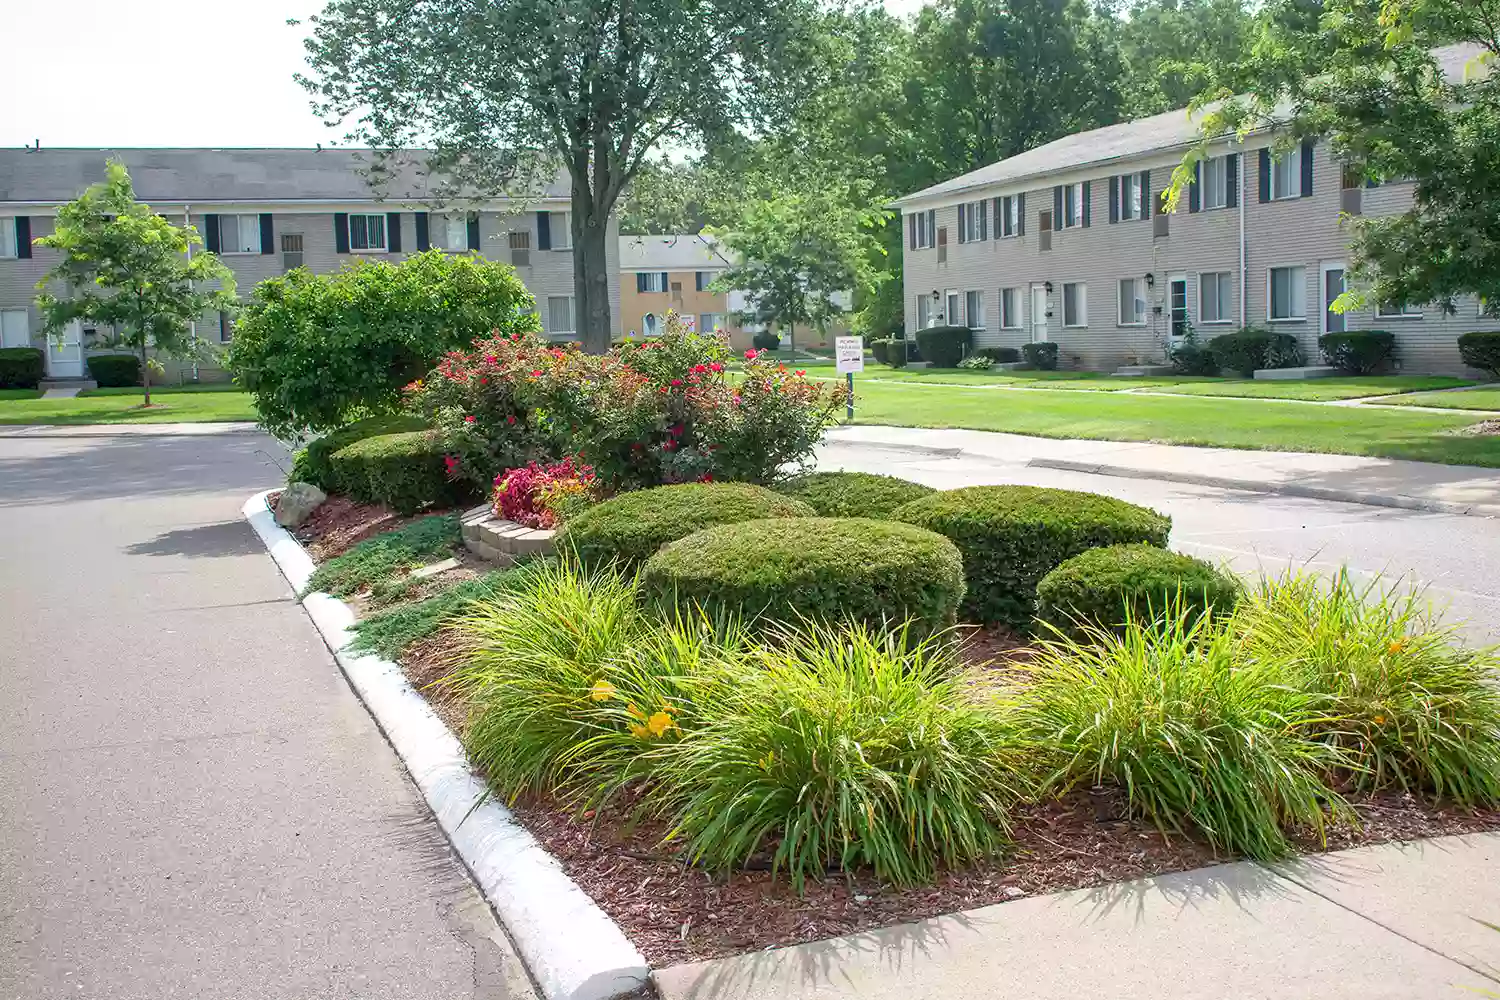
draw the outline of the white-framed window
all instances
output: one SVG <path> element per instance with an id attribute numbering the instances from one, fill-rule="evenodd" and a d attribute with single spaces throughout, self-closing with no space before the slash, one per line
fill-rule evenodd
<path id="1" fill-rule="evenodd" d="M 982 292 L 977 290 L 970 290 L 965 292 L 965 307 L 966 325 L 973 330 L 982 330 L 986 328 L 986 319 Z"/>
<path id="2" fill-rule="evenodd" d="M 1019 236 L 1021 227 L 1021 200 L 1019 196 L 1003 196 L 1000 200 L 1000 217 L 996 219 L 997 238 L 1006 238 Z"/>
<path id="3" fill-rule="evenodd" d="M 387 245 L 386 236 L 386 217 L 382 214 L 350 214 L 348 222 L 349 226 L 350 250 L 358 252 L 384 251 Z"/>
<path id="4" fill-rule="evenodd" d="M 699 318 L 699 332 L 710 333 L 717 329 L 726 327 L 725 313 L 702 313 Z"/>
<path id="5" fill-rule="evenodd" d="M 961 293 L 956 290 L 947 290 L 944 297 L 945 310 L 944 317 L 944 322 L 949 325 L 959 325 L 962 321 L 962 316 L 960 311 L 962 307 Z"/>
<path id="6" fill-rule="evenodd" d="M 916 302 L 916 314 L 917 320 L 916 329 L 926 329 L 931 323 L 931 301 L 928 295 L 918 295 Z"/>
<path id="7" fill-rule="evenodd" d="M 959 243 L 984 242 L 987 238 L 987 200 L 980 200 L 964 204 L 962 208 L 962 224 L 959 229 Z"/>
<path id="8" fill-rule="evenodd" d="M 919 212 L 912 216 L 913 238 L 913 249 L 925 249 L 932 248 L 935 244 L 936 225 L 935 220 L 935 210 Z"/>
<path id="9" fill-rule="evenodd" d="M 653 313 L 646 313 L 643 317 L 643 335 L 648 338 L 658 336 L 660 332 L 660 326 L 657 316 Z"/>
<path id="10" fill-rule="evenodd" d="M 1143 192 L 1139 174 L 1127 174 L 1120 177 L 1119 211 L 1121 220 L 1126 221 L 1143 218 Z"/>
<path id="11" fill-rule="evenodd" d="M 642 272 L 640 282 L 640 290 L 649 293 L 665 293 L 668 289 L 668 272 Z"/>
<path id="12" fill-rule="evenodd" d="M 549 231 L 551 239 L 551 247 L 553 251 L 572 250 L 571 235 L 570 213 L 566 211 L 551 211 L 550 216 Z"/>
<path id="13" fill-rule="evenodd" d="M 219 253 L 224 254 L 259 254 L 261 250 L 261 235 L 259 214 L 241 214 L 239 215 L 219 215 L 218 220 L 220 230 Z"/>
<path id="14" fill-rule="evenodd" d="M 1144 325 L 1147 311 L 1146 284 L 1143 277 L 1121 279 L 1119 283 L 1119 326 L 1133 326 Z"/>
<path id="15" fill-rule="evenodd" d="M 1084 210 L 1084 184 L 1080 182 L 1064 187 L 1064 222 L 1062 228 L 1071 228 L 1083 226 Z"/>
<path id="16" fill-rule="evenodd" d="M 1000 319 L 1000 326 L 1004 329 L 1020 329 L 1022 325 L 1021 300 L 1019 288 L 1012 287 L 999 289 Z"/>
<path id="17" fill-rule="evenodd" d="M 1268 319 L 1272 321 L 1301 321 L 1306 319 L 1306 274 L 1304 266 L 1271 268 L 1268 273 Z"/>
<path id="18" fill-rule="evenodd" d="M 1228 203 L 1228 156 L 1210 157 L 1202 161 L 1201 173 L 1202 209 L 1207 210 L 1225 208 Z"/>
<path id="19" fill-rule="evenodd" d="M 1086 284 L 1081 282 L 1063 283 L 1063 327 L 1084 327 L 1088 326 L 1087 311 L 1087 291 Z"/>
<path id="20" fill-rule="evenodd" d="M 1233 321 L 1233 273 L 1227 272 L 1205 272 L 1199 274 L 1199 324 L 1212 324 L 1229 323 Z"/>
<path id="21" fill-rule="evenodd" d="M 13 258 L 19 256 L 19 249 L 16 230 L 16 222 L 14 217 L 0 217 L 0 258 Z"/>
<path id="22" fill-rule="evenodd" d="M 1382 319 L 1420 319 L 1423 314 L 1420 308 L 1404 303 L 1396 303 L 1384 302 L 1377 305 L 1376 317 Z"/>
<path id="23" fill-rule="evenodd" d="M 1270 194 L 1273 201 L 1301 197 L 1301 164 L 1302 150 L 1300 146 L 1273 156 L 1271 164 L 1271 189 Z"/>
<path id="24" fill-rule="evenodd" d="M 576 332 L 574 301 L 573 296 L 548 296 L 547 301 L 547 328 L 549 335 L 556 337 L 562 335 L 571 335 Z"/>
<path id="25" fill-rule="evenodd" d="M 440 244 L 441 248 L 451 252 L 468 251 L 468 219 L 466 214 L 450 214 L 441 217 Z"/>
<path id="26" fill-rule="evenodd" d="M 29 313 L 26 309 L 0 311 L 0 348 L 15 348 L 31 346 L 29 327 Z"/>

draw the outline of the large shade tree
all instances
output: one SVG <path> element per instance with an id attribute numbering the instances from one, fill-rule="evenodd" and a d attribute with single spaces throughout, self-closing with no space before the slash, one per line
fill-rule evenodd
<path id="1" fill-rule="evenodd" d="M 335 0 L 312 20 L 306 85 L 315 96 L 315 109 L 326 121 L 345 125 L 349 139 L 380 149 L 426 147 L 431 173 L 479 195 L 522 193 L 561 164 L 569 176 L 576 312 L 586 350 L 607 350 L 611 327 L 606 250 L 609 218 L 626 187 L 653 149 L 666 141 L 685 143 L 746 127 L 764 129 L 793 102 L 799 85 L 791 77 L 815 64 L 807 56 L 809 27 L 817 22 L 817 0 Z"/>

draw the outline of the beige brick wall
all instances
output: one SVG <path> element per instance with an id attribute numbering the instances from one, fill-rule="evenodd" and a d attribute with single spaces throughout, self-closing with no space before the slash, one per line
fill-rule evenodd
<path id="1" fill-rule="evenodd" d="M 1109 182 L 1113 175 L 1150 169 L 1152 196 L 1168 187 L 1178 156 L 1166 154 L 1084 171 L 1070 171 L 1027 184 L 983 189 L 930 204 L 906 206 L 907 214 L 935 207 L 937 226 L 947 228 L 947 262 L 939 264 L 937 248 L 913 250 L 903 239 L 906 328 L 916 329 L 917 297 L 939 291 L 941 311 L 949 290 L 981 292 L 987 327 L 975 337 L 978 346 L 1018 346 L 1032 340 L 1029 285 L 1051 281 L 1047 337 L 1059 344 L 1063 366 L 1110 371 L 1133 356 L 1159 355 L 1169 332 L 1167 296 L 1170 276 L 1181 273 L 1187 277 L 1189 317 L 1203 338 L 1238 328 L 1240 312 L 1239 208 L 1189 213 L 1186 199 L 1169 220 L 1169 235 L 1154 238 L 1152 220 L 1109 223 Z M 1261 204 L 1258 200 L 1258 158 L 1263 139 L 1243 150 L 1240 177 L 1245 237 L 1245 317 L 1248 324 L 1274 327 L 1297 336 L 1310 363 L 1320 363 L 1317 340 L 1321 332 L 1320 291 L 1323 264 L 1347 260 L 1347 234 L 1340 221 L 1340 170 L 1325 144 L 1315 146 L 1313 196 Z M 1477 301 L 1466 301 L 1452 317 L 1428 306 L 1419 319 L 1376 318 L 1372 309 L 1347 315 L 1349 329 L 1387 329 L 1396 334 L 1401 369 L 1406 372 L 1480 375 L 1461 364 L 1455 337 L 1472 329 L 1500 329 L 1500 322 L 1480 318 Z M 958 244 L 958 202 L 1018 193 L 1024 186 L 1026 198 L 1025 235 L 995 240 L 993 217 L 985 242 Z M 1053 208 L 1053 185 L 1090 180 L 1091 226 L 1054 232 L 1050 252 L 1039 250 L 1039 212 Z M 1267 323 L 1267 285 L 1269 268 L 1301 265 L 1305 270 L 1305 321 Z M 1220 270 L 1233 273 L 1232 322 L 1215 326 L 1200 323 L 1198 275 Z M 1150 273 L 1156 278 L 1150 305 L 1162 307 L 1160 313 L 1148 312 L 1145 326 L 1119 325 L 1118 282 Z M 1398 212 L 1409 205 L 1410 185 L 1395 184 L 1362 191 L 1366 213 Z M 1081 281 L 1087 286 L 1087 328 L 1063 328 L 1062 285 Z M 1019 287 L 1023 318 L 1019 329 L 998 328 L 1000 288 Z"/>

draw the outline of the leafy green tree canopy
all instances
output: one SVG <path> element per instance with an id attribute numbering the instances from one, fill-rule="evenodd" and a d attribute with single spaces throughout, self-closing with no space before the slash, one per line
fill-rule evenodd
<path id="1" fill-rule="evenodd" d="M 664 140 L 683 142 L 747 126 L 766 128 L 790 103 L 799 88 L 785 81 L 806 66 L 807 28 L 815 19 L 817 0 L 601 0 L 334 0 L 315 18 L 307 45 L 312 73 L 303 83 L 316 95 L 315 110 L 329 122 L 348 124 L 350 138 L 381 149 L 418 145 L 431 148 L 430 170 L 482 195 L 524 187 L 562 163 L 571 181 L 572 236 L 577 314 L 586 349 L 603 352 L 608 346 L 611 328 L 606 249 L 609 215 L 648 154 Z"/>
<path id="2" fill-rule="evenodd" d="M 110 346 L 124 346 L 141 357 L 146 406 L 150 406 L 150 350 L 171 357 L 205 356 L 208 345 L 192 336 L 192 323 L 210 309 L 235 309 L 234 276 L 215 255 L 203 251 L 188 258 L 189 248 L 202 242 L 193 226 L 177 227 L 136 200 L 132 182 L 124 163 L 112 159 L 106 163 L 105 180 L 88 188 L 78 199 L 60 208 L 54 233 L 35 242 L 60 252 L 60 262 L 39 282 L 37 303 L 46 333 L 51 337 L 76 320 L 112 329 L 104 342 Z"/>

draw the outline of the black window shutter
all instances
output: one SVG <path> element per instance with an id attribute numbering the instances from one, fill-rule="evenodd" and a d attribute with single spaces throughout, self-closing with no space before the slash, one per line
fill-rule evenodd
<path id="1" fill-rule="evenodd" d="M 661 292 L 670 292 L 669 272 L 661 272 Z"/>
<path id="2" fill-rule="evenodd" d="M 334 220 L 336 252 L 342 254 L 350 253 L 349 226 L 349 220 L 348 213 L 334 213 Z"/>
<path id="3" fill-rule="evenodd" d="M 1239 201 L 1239 170 L 1240 154 L 1231 154 L 1226 157 L 1225 175 L 1226 179 L 1226 206 L 1230 208 L 1238 207 Z"/>
<path id="4" fill-rule="evenodd" d="M 1018 224 L 1017 235 L 1024 235 L 1025 229 L 1025 194 L 1021 193 L 1016 196 L 1018 205 L 1017 214 Z"/>
<path id="5" fill-rule="evenodd" d="M 273 217 L 271 213 L 260 213 L 259 220 L 261 251 L 261 255 L 270 255 L 275 253 Z"/>
<path id="6" fill-rule="evenodd" d="M 980 213 L 978 238 L 982 241 L 989 239 L 988 210 L 988 203 L 982 200 L 978 203 Z"/>
<path id="7" fill-rule="evenodd" d="M 1084 181 L 1082 185 L 1082 226 L 1087 229 L 1091 223 L 1091 181 Z"/>
<path id="8" fill-rule="evenodd" d="M 647 274 L 639 271 L 636 275 L 636 289 L 638 293 L 643 293 L 647 291 Z"/>
<path id="9" fill-rule="evenodd" d="M 387 216 L 387 251 L 391 253 L 398 253 L 402 252 L 401 239 L 401 212 L 389 212 Z"/>
<path id="10" fill-rule="evenodd" d="M 550 213 L 545 211 L 538 211 L 537 216 L 538 238 L 538 250 L 551 250 L 552 244 L 550 229 Z"/>
<path id="11" fill-rule="evenodd" d="M 916 215 L 909 215 L 907 227 L 908 231 L 908 249 L 916 250 Z"/>
<path id="12" fill-rule="evenodd" d="M 219 222 L 217 214 L 205 214 L 204 219 L 204 230 L 203 234 L 206 250 L 215 253 L 220 252 L 220 241 Z"/>
<path id="13" fill-rule="evenodd" d="M 480 238 L 479 217 L 477 213 L 468 216 L 466 226 L 466 241 L 468 250 L 479 250 L 481 241 Z"/>
<path id="14" fill-rule="evenodd" d="M 1054 188 L 1054 203 L 1053 226 L 1054 230 L 1063 228 L 1067 222 L 1064 213 L 1064 187 L 1060 185 Z"/>
<path id="15" fill-rule="evenodd" d="M 1141 211 L 1140 218 L 1148 219 L 1152 216 L 1151 201 L 1151 174 L 1149 169 L 1141 171 L 1139 181 L 1141 192 Z"/>
<path id="16" fill-rule="evenodd" d="M 1262 148 L 1259 152 L 1259 202 L 1266 203 L 1270 201 L 1271 154 L 1269 148 Z"/>
<path id="17" fill-rule="evenodd" d="M 929 246 L 936 246 L 936 209 L 931 209 L 926 212 L 927 220 L 927 227 L 926 225 Z"/>
<path id="18" fill-rule="evenodd" d="M 966 232 L 965 228 L 966 214 L 966 207 L 963 203 L 958 206 L 958 242 L 962 243 L 966 241 Z"/>
<path id="19" fill-rule="evenodd" d="M 429 212 L 416 212 L 414 216 L 416 250 L 420 252 L 430 250 Z"/>
<path id="20" fill-rule="evenodd" d="M 695 289 L 700 292 L 704 290 L 704 272 L 700 271 L 695 271 Z"/>
<path id="21" fill-rule="evenodd" d="M 993 199 L 993 205 L 992 210 L 994 222 L 994 238 L 998 239 L 1004 236 L 1012 235 L 1005 231 L 1005 217 L 1003 214 L 1003 205 L 1002 198 L 997 197 Z"/>
<path id="22" fill-rule="evenodd" d="M 1118 177 L 1111 177 L 1109 192 L 1109 224 L 1117 224 L 1120 220 L 1122 194 L 1121 196 L 1122 178 Z"/>
<path id="23" fill-rule="evenodd" d="M 1301 146 L 1301 198 L 1311 197 L 1313 193 L 1314 152 L 1314 143 L 1310 140 L 1305 140 Z"/>
<path id="24" fill-rule="evenodd" d="M 15 219 L 16 256 L 21 259 L 27 259 L 32 257 L 32 242 L 30 217 L 18 215 Z"/>
<path id="25" fill-rule="evenodd" d="M 1202 161 L 1194 163 L 1193 172 L 1193 177 L 1189 185 L 1189 213 L 1198 213 L 1201 208 L 1201 183 Z"/>

